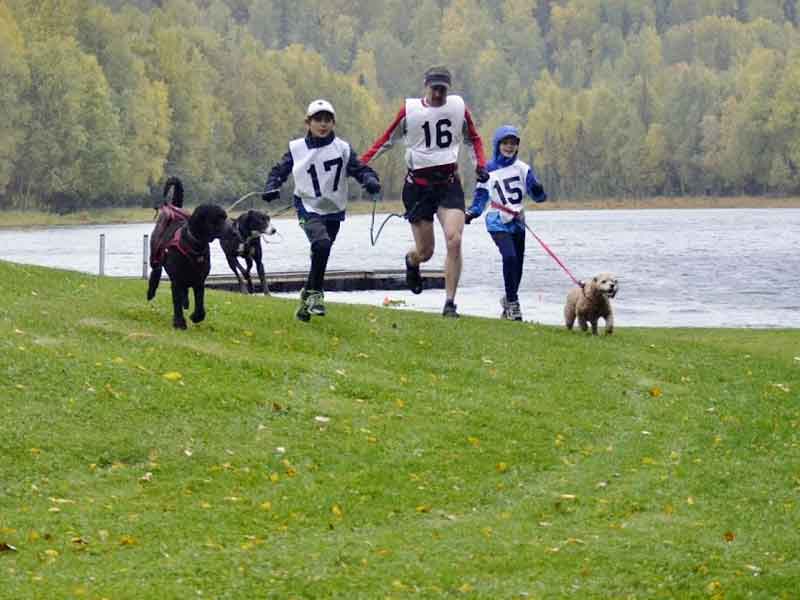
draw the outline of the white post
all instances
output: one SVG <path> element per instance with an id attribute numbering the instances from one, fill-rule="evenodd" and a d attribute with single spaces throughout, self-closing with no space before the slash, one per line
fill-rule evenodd
<path id="1" fill-rule="evenodd" d="M 149 258 L 148 254 L 149 250 L 149 235 L 144 233 L 143 239 L 142 254 L 143 258 L 142 267 L 142 276 L 144 280 L 148 279 L 148 274 Z"/>
<path id="2" fill-rule="evenodd" d="M 100 234 L 99 243 L 99 275 L 104 277 L 105 263 L 105 234 Z"/>

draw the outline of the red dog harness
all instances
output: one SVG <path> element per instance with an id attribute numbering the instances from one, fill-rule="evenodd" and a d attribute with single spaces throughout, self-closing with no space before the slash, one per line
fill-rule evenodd
<path id="1" fill-rule="evenodd" d="M 159 208 L 156 226 L 152 234 L 150 264 L 152 268 L 158 268 L 163 264 L 164 258 L 169 248 L 174 248 L 186 256 L 190 256 L 191 248 L 186 246 L 181 240 L 181 232 L 183 225 L 187 223 L 190 217 L 190 213 L 171 204 L 164 204 Z"/>

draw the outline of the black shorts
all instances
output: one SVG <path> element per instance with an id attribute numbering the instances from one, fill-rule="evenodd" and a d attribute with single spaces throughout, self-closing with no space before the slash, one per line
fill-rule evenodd
<path id="1" fill-rule="evenodd" d="M 303 229 L 309 241 L 312 245 L 316 242 L 329 239 L 332 245 L 338 234 L 341 224 L 339 220 L 324 219 L 319 215 L 315 213 L 308 213 L 305 218 L 300 221 L 300 225 Z"/>
<path id="2" fill-rule="evenodd" d="M 453 209 L 465 210 L 465 203 L 464 192 L 459 178 L 455 177 L 452 182 L 438 185 L 430 185 L 424 186 L 406 181 L 403 188 L 402 198 L 408 220 L 413 223 L 425 220 L 431 222 L 439 207 Z"/>

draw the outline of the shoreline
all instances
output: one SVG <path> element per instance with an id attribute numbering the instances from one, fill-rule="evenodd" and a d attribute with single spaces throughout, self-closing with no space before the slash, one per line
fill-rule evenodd
<path id="1" fill-rule="evenodd" d="M 579 200 L 554 200 L 539 204 L 528 203 L 528 209 L 537 211 L 586 210 L 636 210 L 745 209 L 800 208 L 800 197 L 703 197 L 614 198 Z M 38 211 L 0 210 L 0 229 L 18 229 L 44 227 L 145 223 L 154 222 L 153 210 L 149 208 L 116 208 L 93 211 L 84 211 L 63 215 Z M 369 201 L 353 201 L 348 204 L 348 213 L 353 215 L 368 214 L 372 211 L 373 204 Z M 389 200 L 380 202 L 377 212 L 404 212 L 401 201 Z M 273 210 L 264 212 L 275 212 L 286 206 L 282 205 Z M 241 211 L 233 211 L 232 216 Z"/>

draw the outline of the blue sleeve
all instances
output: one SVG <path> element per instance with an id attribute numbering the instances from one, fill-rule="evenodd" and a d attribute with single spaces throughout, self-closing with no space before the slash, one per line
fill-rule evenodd
<path id="1" fill-rule="evenodd" d="M 361 162 L 358 156 L 354 151 L 352 147 L 350 147 L 350 153 L 348 163 L 346 169 L 346 174 L 351 177 L 355 178 L 362 186 L 367 180 L 372 179 L 379 181 L 379 178 L 376 172 L 370 167 Z"/>
<path id="2" fill-rule="evenodd" d="M 485 207 L 489 200 L 489 192 L 487 188 L 482 186 L 477 186 L 475 189 L 473 202 L 471 206 L 469 207 L 468 212 L 476 217 L 481 215 L 485 208 Z"/>
<path id="3" fill-rule="evenodd" d="M 290 151 L 287 151 L 277 164 L 271 169 L 265 184 L 265 191 L 279 190 L 292 172 L 293 166 L 293 159 Z"/>
<path id="4" fill-rule="evenodd" d="M 533 199 L 537 203 L 543 202 L 548 198 L 541 184 L 538 180 L 532 168 L 530 168 L 527 175 L 526 182 L 526 188 L 528 193 Z"/>

